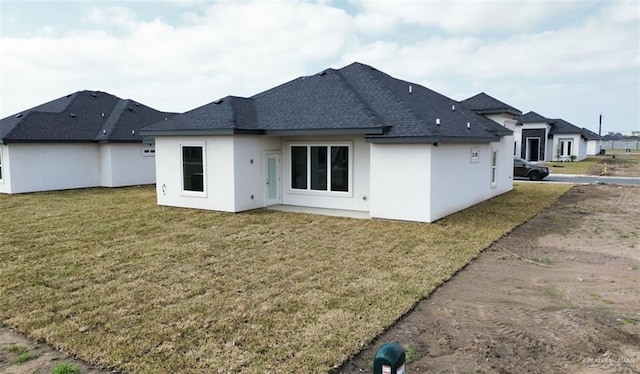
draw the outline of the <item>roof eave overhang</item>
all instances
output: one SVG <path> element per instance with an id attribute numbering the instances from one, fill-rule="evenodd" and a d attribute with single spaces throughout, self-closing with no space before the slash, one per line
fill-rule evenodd
<path id="1" fill-rule="evenodd" d="M 365 142 L 369 143 L 382 144 L 398 143 L 405 144 L 436 143 L 448 143 L 452 144 L 457 143 L 489 143 L 499 141 L 499 137 L 464 137 L 442 136 L 408 136 L 404 137 L 365 137 Z"/>
<path id="2" fill-rule="evenodd" d="M 0 142 L 2 144 L 28 144 L 39 143 L 43 144 L 62 143 L 96 143 L 96 140 L 79 140 L 57 139 L 2 139 Z"/>
<path id="3" fill-rule="evenodd" d="M 488 131 L 495 135 L 500 137 L 512 135 L 513 133 L 514 132 L 506 128 L 505 129 L 493 130 L 486 130 Z"/>
<path id="4" fill-rule="evenodd" d="M 168 136 L 213 136 L 236 135 L 241 134 L 264 135 L 265 131 L 261 129 L 190 129 L 188 130 L 182 129 L 176 130 L 141 130 L 139 134 L 143 137 Z"/>
<path id="5" fill-rule="evenodd" d="M 140 143 L 144 141 L 143 139 L 138 139 L 136 140 L 132 139 L 128 140 L 106 139 L 108 140 L 102 139 L 97 140 L 98 143 L 103 144 L 112 143 L 110 144 L 119 143 L 123 143 L 121 144 L 130 143 L 128 144 L 136 143 Z"/>
<path id="6" fill-rule="evenodd" d="M 315 136 L 342 135 L 383 135 L 389 126 L 380 126 L 382 127 L 364 128 L 338 128 L 316 129 L 284 129 L 280 130 L 246 129 L 213 129 L 191 130 L 141 130 L 140 135 L 144 137 L 153 136 L 211 136 L 234 135 L 256 135 L 279 136 Z"/>
<path id="7" fill-rule="evenodd" d="M 508 108 L 500 108 L 498 109 L 481 109 L 475 110 L 476 113 L 481 115 L 488 114 L 500 114 L 504 113 L 516 115 L 520 115 L 523 113 L 519 111 L 514 109 Z"/>
<path id="8" fill-rule="evenodd" d="M 310 136 L 344 135 L 383 135 L 388 127 L 386 126 L 380 126 L 382 127 L 366 128 L 339 128 L 317 129 L 293 129 L 271 130 L 266 130 L 264 134 L 272 136 L 301 136 L 303 135 Z"/>

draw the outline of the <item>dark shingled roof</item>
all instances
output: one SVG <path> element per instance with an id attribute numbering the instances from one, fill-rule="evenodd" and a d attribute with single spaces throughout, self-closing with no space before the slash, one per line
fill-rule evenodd
<path id="1" fill-rule="evenodd" d="M 364 134 L 368 140 L 374 142 L 395 141 L 441 141 L 446 142 L 497 141 L 500 136 L 512 133 L 511 131 L 461 105 L 456 101 L 417 84 L 396 79 L 370 66 L 359 63 L 354 63 L 340 69 L 327 69 L 315 75 L 301 77 L 248 98 L 242 98 L 229 96 L 176 116 L 169 120 L 146 127 L 142 133 L 150 135 L 180 135 L 235 134 L 248 133 L 272 135 L 319 134 Z"/>
<path id="2" fill-rule="evenodd" d="M 553 119 L 553 126 L 551 127 L 550 134 L 584 134 L 582 129 L 562 119 Z"/>
<path id="3" fill-rule="evenodd" d="M 515 115 L 521 115 L 521 111 L 483 92 L 462 101 L 460 103 L 479 114 L 496 114 L 507 113 Z"/>
<path id="4" fill-rule="evenodd" d="M 79 91 L 0 120 L 0 143 L 21 142 L 141 142 L 140 129 L 146 126 L 172 117 L 175 113 L 161 112 L 131 100 L 124 100 L 108 93 L 97 91 Z"/>
<path id="5" fill-rule="evenodd" d="M 541 115 L 533 111 L 530 111 L 526 113 L 521 115 L 516 116 L 515 119 L 516 120 L 520 123 L 546 123 L 553 124 L 553 120 L 552 120 Z"/>
<path id="6" fill-rule="evenodd" d="M 585 139 L 590 140 L 601 140 L 602 138 L 601 136 L 594 132 L 588 129 L 583 127 L 582 130 L 582 135 Z"/>

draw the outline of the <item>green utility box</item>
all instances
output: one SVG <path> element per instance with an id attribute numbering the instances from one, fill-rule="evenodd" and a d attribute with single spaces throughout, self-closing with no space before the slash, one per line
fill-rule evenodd
<path id="1" fill-rule="evenodd" d="M 373 374 L 405 374 L 405 353 L 403 348 L 398 343 L 393 342 L 382 345 L 375 354 L 374 361 Z"/>

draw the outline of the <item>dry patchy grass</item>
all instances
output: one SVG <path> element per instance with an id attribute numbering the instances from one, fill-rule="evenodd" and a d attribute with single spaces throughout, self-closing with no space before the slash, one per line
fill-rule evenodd
<path id="1" fill-rule="evenodd" d="M 260 210 L 236 214 L 155 206 L 154 188 L 93 189 L 8 196 L 0 195 L 0 209 L 3 213 L 0 237 L 0 298 L 0 322 L 52 345 L 71 352 L 88 361 L 135 372 L 325 372 L 359 350 L 495 240 L 528 219 L 567 190 L 567 185 L 518 184 L 511 192 L 431 224 L 352 219 Z"/>
<path id="2" fill-rule="evenodd" d="M 598 164 L 600 164 L 603 159 L 602 157 L 589 157 L 584 160 L 573 162 L 545 162 L 549 168 L 551 173 L 560 174 L 595 174 Z"/>

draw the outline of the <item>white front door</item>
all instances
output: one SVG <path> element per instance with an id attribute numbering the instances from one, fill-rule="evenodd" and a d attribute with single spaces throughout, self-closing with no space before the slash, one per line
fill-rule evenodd
<path id="1" fill-rule="evenodd" d="M 265 156 L 265 174 L 266 178 L 265 193 L 266 206 L 280 204 L 280 153 L 267 153 Z"/>

